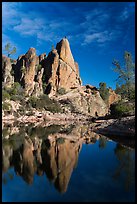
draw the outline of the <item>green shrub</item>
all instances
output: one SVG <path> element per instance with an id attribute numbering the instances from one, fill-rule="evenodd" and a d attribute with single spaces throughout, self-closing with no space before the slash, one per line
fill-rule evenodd
<path id="1" fill-rule="evenodd" d="M 14 82 L 14 83 L 11 88 L 8 88 L 6 89 L 10 96 L 20 94 L 24 93 L 23 92 L 23 90 L 21 86 L 18 82 Z"/>
<path id="2" fill-rule="evenodd" d="M 20 70 L 22 73 L 25 73 L 26 69 L 25 65 L 24 67 L 23 65 Z"/>
<path id="3" fill-rule="evenodd" d="M 134 113 L 134 108 L 135 110 L 134 104 L 129 103 L 125 103 L 121 101 L 121 102 L 115 104 L 111 104 L 110 108 L 111 114 L 111 115 L 116 117 L 120 117 L 124 116 L 129 115 L 132 113 Z"/>
<path id="4" fill-rule="evenodd" d="M 24 92 L 25 94 L 24 90 L 18 82 L 15 82 L 12 86 L 11 88 L 5 88 L 4 92 L 5 90 L 8 94 L 9 95 L 6 94 L 7 97 L 8 95 L 8 100 L 10 95 L 10 99 L 15 101 L 20 100 L 18 101 L 23 101 L 25 99 L 25 95 Z"/>
<path id="5" fill-rule="evenodd" d="M 36 97 L 32 96 L 31 96 L 28 101 L 29 104 L 34 108 L 36 108 L 36 104 L 38 99 Z"/>
<path id="6" fill-rule="evenodd" d="M 10 96 L 8 92 L 6 90 L 2 90 L 2 101 L 6 101 L 4 100 L 9 99 L 10 101 Z"/>
<path id="7" fill-rule="evenodd" d="M 99 91 L 100 95 L 105 102 L 108 103 L 109 93 L 109 91 L 106 85 L 106 83 L 102 82 L 100 82 L 99 85 L 100 89 L 99 87 Z"/>
<path id="8" fill-rule="evenodd" d="M 14 71 L 15 70 L 11 69 L 10 73 L 13 77 L 14 75 Z"/>
<path id="9" fill-rule="evenodd" d="M 57 138 L 56 143 L 59 144 L 63 144 L 65 141 L 65 139 L 61 137 L 59 138 Z"/>
<path id="10" fill-rule="evenodd" d="M 10 99 L 14 101 L 19 101 L 24 104 L 25 97 L 23 96 L 25 95 L 11 95 Z"/>
<path id="11" fill-rule="evenodd" d="M 22 114 L 20 115 L 25 114 L 26 110 L 24 106 L 20 106 L 18 110 L 18 113 Z"/>
<path id="12" fill-rule="evenodd" d="M 10 111 L 11 109 L 11 104 L 7 103 L 8 102 L 3 102 L 2 107 L 3 110 Z"/>
<path id="13" fill-rule="evenodd" d="M 43 90 L 45 91 L 47 86 L 46 82 L 45 84 L 44 82 L 42 85 Z"/>
<path id="14" fill-rule="evenodd" d="M 40 64 L 36 65 L 36 72 L 37 72 L 41 71 L 42 67 L 42 66 L 43 65 Z"/>
<path id="15" fill-rule="evenodd" d="M 44 95 L 42 95 L 38 98 L 34 97 L 34 96 L 29 98 L 28 102 L 32 107 L 40 110 L 44 109 L 51 112 L 56 113 L 56 112 L 60 112 L 62 111 L 59 103 L 56 101 L 49 98 L 48 95 L 42 94 Z"/>
<path id="16" fill-rule="evenodd" d="M 66 94 L 66 92 L 65 88 L 61 88 L 59 89 L 58 90 L 58 94 L 62 95 Z"/>

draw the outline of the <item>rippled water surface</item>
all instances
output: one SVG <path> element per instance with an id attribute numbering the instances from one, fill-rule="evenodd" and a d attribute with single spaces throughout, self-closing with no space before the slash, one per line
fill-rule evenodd
<path id="1" fill-rule="evenodd" d="M 109 140 L 105 137 L 92 132 L 91 131 L 90 125 L 84 125 L 76 126 L 72 125 L 66 126 L 53 125 L 46 127 L 23 126 L 3 127 L 2 162 L 2 201 L 14 202 L 19 201 L 46 201 L 44 202 L 53 201 L 57 202 L 65 201 L 98 202 L 121 201 L 128 202 L 135 201 L 135 152 L 133 148 L 127 147 L 113 141 Z"/>

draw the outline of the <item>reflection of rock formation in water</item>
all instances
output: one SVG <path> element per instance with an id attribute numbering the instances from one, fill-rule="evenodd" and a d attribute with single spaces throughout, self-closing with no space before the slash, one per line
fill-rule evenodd
<path id="1" fill-rule="evenodd" d="M 19 175 L 30 185 L 33 181 L 34 175 L 36 172 L 39 176 L 44 174 L 45 172 L 49 180 L 53 182 L 55 187 L 57 188 L 59 192 L 64 192 L 67 190 L 68 184 L 74 168 L 76 168 L 78 160 L 79 153 L 81 149 L 83 142 L 90 143 L 95 143 L 99 138 L 99 136 L 91 131 L 90 126 L 85 125 L 81 126 L 74 127 L 74 125 L 66 126 L 66 125 L 62 127 L 54 126 L 54 129 L 50 126 L 45 129 L 39 127 L 35 128 L 27 129 L 23 126 L 23 128 L 17 133 L 17 137 L 9 137 L 8 141 L 12 138 L 14 138 L 14 145 L 10 146 L 3 145 L 3 166 L 3 170 L 7 171 L 12 164 L 17 175 Z M 29 137 L 27 136 L 27 132 L 31 136 Z M 9 153 L 4 153 L 6 150 Z M 5 131 L 5 138 L 7 135 Z M 9 135 L 11 134 L 8 132 Z"/>
<path id="2" fill-rule="evenodd" d="M 42 155 L 44 167 L 44 169 L 49 179 L 54 182 L 56 188 L 61 192 L 65 192 L 67 189 L 68 184 L 73 170 L 76 166 L 80 149 L 81 149 L 82 144 L 82 140 L 80 141 L 74 142 L 68 139 L 68 140 L 63 138 L 59 138 L 55 140 L 55 141 L 47 139 L 45 142 L 46 147 L 42 150 Z M 50 149 L 49 147 L 50 145 Z"/>
<path id="3" fill-rule="evenodd" d="M 5 144 L 2 150 L 2 168 L 3 172 L 6 172 L 10 166 L 11 164 L 11 159 L 13 154 L 13 150 L 11 146 L 7 144 L 6 146 Z"/>

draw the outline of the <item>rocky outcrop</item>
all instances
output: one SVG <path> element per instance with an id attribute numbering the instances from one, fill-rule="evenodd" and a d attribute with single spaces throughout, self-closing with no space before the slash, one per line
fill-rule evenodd
<path id="1" fill-rule="evenodd" d="M 46 57 L 46 53 L 42 53 L 44 54 L 39 55 L 39 63 L 41 63 Z"/>
<path id="2" fill-rule="evenodd" d="M 56 49 L 55 49 L 50 52 L 45 60 L 44 67 L 44 71 L 45 81 L 47 85 L 46 92 L 47 94 L 51 94 L 56 93 L 58 86 L 58 74 L 57 74 L 59 62 L 59 56 Z"/>
<path id="3" fill-rule="evenodd" d="M 78 64 L 75 62 L 74 61 L 70 48 L 69 43 L 67 39 L 63 39 L 58 43 L 57 44 L 56 49 L 53 49 L 49 54 L 47 58 L 46 60 L 45 58 L 44 69 L 45 69 L 44 73 L 45 77 L 45 81 L 48 85 L 46 91 L 47 94 L 53 95 L 61 88 L 63 88 L 68 91 L 69 90 L 72 88 L 73 88 L 77 87 L 81 85 L 81 80 L 79 76 L 79 71 Z"/>
<path id="4" fill-rule="evenodd" d="M 119 101 L 120 99 L 121 101 L 121 97 L 118 93 L 117 95 L 114 90 L 110 89 L 109 90 L 109 95 L 108 102 L 109 106 L 114 103 Z"/>
<path id="5" fill-rule="evenodd" d="M 23 75 L 24 86 L 26 94 L 30 96 L 32 93 L 34 89 L 34 79 L 35 75 L 36 63 L 37 59 L 36 52 L 35 48 L 30 48 L 28 52 L 25 54 L 25 58 L 23 67 L 25 67 L 25 70 L 23 71 L 22 69 L 22 72 L 24 72 L 24 76 Z"/>
<path id="6" fill-rule="evenodd" d="M 39 71 L 38 72 L 35 78 L 36 78 L 36 81 L 34 83 L 34 89 L 32 93 L 32 95 L 37 97 L 43 94 L 43 93 L 42 78 L 44 70 L 44 68 L 43 68 Z"/>
<path id="7" fill-rule="evenodd" d="M 63 38 L 58 44 L 57 42 L 56 48 L 58 52 L 59 56 L 60 59 L 75 70 L 76 72 L 76 70 L 73 57 L 71 51 L 69 43 L 67 39 L 65 38 Z"/>
<path id="8" fill-rule="evenodd" d="M 67 106 L 70 106 L 70 111 L 73 112 L 81 113 L 86 114 L 92 116 L 102 116 L 108 113 L 108 107 L 105 103 L 103 99 L 101 97 L 98 91 L 93 87 L 93 88 L 87 86 L 82 86 L 78 88 L 73 90 L 66 94 L 62 96 L 58 96 L 56 99 L 62 104 L 64 105 L 64 109 L 66 105 Z"/>
<path id="9" fill-rule="evenodd" d="M 14 78 L 11 74 L 12 67 L 11 63 L 10 58 L 6 57 L 8 56 L 2 55 L 2 81 L 4 82 L 5 86 L 10 87 L 11 87 L 11 86 L 14 82 Z"/>
<path id="10" fill-rule="evenodd" d="M 15 66 L 15 77 L 16 81 L 18 81 L 24 87 L 26 95 L 30 96 L 31 95 L 39 96 L 39 95 L 43 94 L 42 82 L 42 78 L 44 69 L 38 69 L 39 61 L 42 61 L 45 55 L 45 54 L 39 56 L 39 58 L 36 54 L 36 52 L 35 48 L 30 48 L 26 54 L 24 55 L 19 56 L 17 62 Z"/>
<path id="11" fill-rule="evenodd" d="M 13 64 L 15 76 L 15 82 L 19 82 L 24 87 L 26 95 L 29 96 L 33 95 L 37 97 L 44 93 L 49 95 L 49 97 L 56 99 L 62 102 L 62 100 L 71 102 L 70 112 L 74 112 L 87 114 L 93 116 L 100 116 L 104 115 L 108 112 L 108 108 L 100 96 L 99 92 L 97 88 L 91 85 L 82 86 L 82 82 L 79 75 L 79 67 L 77 62 L 75 62 L 70 48 L 69 42 L 65 37 L 56 45 L 56 49 L 52 49 L 52 50 L 47 57 L 45 52 L 37 57 L 35 48 L 30 48 L 26 54 L 18 57 L 17 61 Z M 109 108 L 112 103 L 117 102 L 120 98 L 120 96 L 116 94 L 113 90 L 109 89 Z M 10 79 L 9 85 L 12 81 L 10 73 L 11 69 L 11 64 L 9 63 L 10 59 L 6 58 L 8 60 L 8 64 L 6 70 L 3 75 L 5 82 L 9 76 Z M 57 95 L 62 94 L 66 94 L 62 97 Z M 4 63 L 3 67 L 6 65 Z"/>

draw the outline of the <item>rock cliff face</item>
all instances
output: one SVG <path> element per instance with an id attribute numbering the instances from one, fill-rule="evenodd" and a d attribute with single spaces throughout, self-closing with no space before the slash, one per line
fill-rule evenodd
<path id="1" fill-rule="evenodd" d="M 2 55 L 2 80 L 5 84 L 7 87 L 11 87 L 11 86 L 14 82 L 14 78 L 11 74 L 12 67 L 11 63 L 10 58 L 9 58 L 4 55 Z"/>
<path id="2" fill-rule="evenodd" d="M 14 81 L 19 83 L 23 86 L 25 90 L 26 96 L 30 96 L 33 95 L 37 97 L 43 93 L 47 94 L 57 100 L 61 102 L 64 100 L 67 104 L 70 100 L 72 107 L 72 109 L 78 112 L 86 114 L 90 114 L 91 116 L 100 115 L 105 115 L 108 111 L 108 109 L 111 104 L 119 100 L 121 98 L 113 90 L 109 90 L 110 95 L 109 98 L 109 104 L 108 108 L 102 99 L 97 88 L 90 85 L 82 86 L 82 82 L 79 75 L 79 67 L 77 62 L 75 62 L 72 54 L 68 40 L 64 38 L 56 45 L 56 49 L 52 49 L 52 50 L 47 57 L 45 52 L 37 57 L 35 48 L 30 48 L 26 54 L 19 56 L 17 60 L 11 65 L 10 59 L 5 56 L 2 57 L 2 68 L 3 80 L 7 86 L 11 86 Z M 62 88 L 67 93 L 63 96 L 59 96 L 58 92 L 59 93 Z M 13 67 L 14 72 L 14 76 L 15 77 L 11 76 L 11 71 Z M 46 88 L 43 89 L 44 85 Z"/>
<path id="3" fill-rule="evenodd" d="M 58 98 L 56 99 L 60 101 L 59 102 L 65 106 L 70 106 L 70 112 L 72 108 L 73 110 L 71 111 L 75 112 L 82 113 L 92 116 L 102 116 L 108 113 L 108 107 L 105 103 L 101 97 L 99 93 L 100 92 L 96 90 L 95 87 L 91 88 L 92 86 L 82 86 L 78 88 L 71 91 L 64 95 L 56 97 Z"/>
<path id="4" fill-rule="evenodd" d="M 79 71 L 78 64 L 75 62 L 74 61 L 70 48 L 69 43 L 67 39 L 63 38 L 59 43 L 57 43 L 56 49 L 52 50 L 45 61 L 44 65 L 45 71 L 44 76 L 45 74 L 45 82 L 48 84 L 46 92 L 47 93 L 51 95 L 54 95 L 60 88 L 64 88 L 67 91 L 71 89 L 72 88 L 77 87 L 81 85 L 81 80 L 79 76 Z"/>
<path id="5" fill-rule="evenodd" d="M 39 56 L 39 58 L 36 54 L 36 52 L 35 48 L 30 48 L 26 54 L 24 55 L 19 56 L 19 57 L 16 64 L 14 70 L 15 68 L 15 80 L 22 84 L 23 88 L 24 87 L 26 94 L 26 95 L 30 96 L 31 95 L 40 96 L 38 95 L 43 94 L 42 82 L 42 78 L 44 69 L 42 67 L 39 71 L 38 69 L 39 61 L 42 61 L 45 55 L 44 54 Z"/>
<path id="6" fill-rule="evenodd" d="M 110 89 L 109 90 L 109 99 L 108 100 L 109 106 L 114 103 L 119 101 L 121 98 L 122 97 L 118 94 L 116 94 L 114 90 Z"/>

